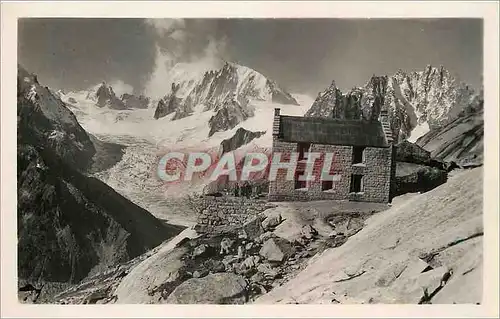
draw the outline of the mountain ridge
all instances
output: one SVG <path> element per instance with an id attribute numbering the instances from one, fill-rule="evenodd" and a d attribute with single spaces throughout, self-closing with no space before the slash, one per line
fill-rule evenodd
<path id="1" fill-rule="evenodd" d="M 389 113 L 394 136 L 396 141 L 400 141 L 410 138 L 414 141 L 429 130 L 438 128 L 457 117 L 463 109 L 475 101 L 477 94 L 466 84 L 453 77 L 449 71 L 442 66 L 438 68 L 429 65 L 422 71 L 403 72 L 400 68 L 394 75 L 372 76 L 364 86 L 354 88 L 344 93 L 339 89 L 333 81 L 328 88 L 319 93 L 314 103 L 305 116 L 335 117 L 340 118 L 357 118 L 376 119 L 381 109 L 386 109 Z M 419 136 L 411 134 L 416 128 Z"/>
<path id="2" fill-rule="evenodd" d="M 172 83 L 170 92 L 158 102 L 154 117 L 156 119 L 175 113 L 171 120 L 175 120 L 190 116 L 197 105 L 204 105 L 204 111 L 212 111 L 216 112 L 210 122 L 210 136 L 217 131 L 230 129 L 247 118 L 253 116 L 251 109 L 247 107 L 251 101 L 266 101 L 283 104 L 300 105 L 295 98 L 276 83 L 255 70 L 238 64 L 226 61 L 222 68 L 205 72 L 202 78 L 181 81 Z M 233 116 L 226 111 L 229 108 L 239 114 Z"/>

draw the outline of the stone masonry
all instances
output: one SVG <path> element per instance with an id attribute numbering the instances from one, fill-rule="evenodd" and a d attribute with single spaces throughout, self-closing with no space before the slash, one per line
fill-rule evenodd
<path id="1" fill-rule="evenodd" d="M 198 215 L 196 231 L 206 233 L 213 233 L 222 232 L 227 229 L 233 229 L 237 227 L 242 226 L 248 221 L 268 208 L 266 200 L 261 200 L 249 199 L 242 197 L 223 196 L 219 197 L 209 196 L 203 196 L 203 197 L 192 199 L 192 203 Z"/>
<path id="2" fill-rule="evenodd" d="M 278 169 L 276 180 L 270 180 L 268 199 L 272 201 L 283 201 L 336 200 L 348 200 L 386 203 L 391 201 L 391 180 L 393 180 L 395 167 L 394 162 L 394 156 L 395 148 L 392 144 L 392 139 L 386 137 L 385 144 L 380 147 L 370 146 L 365 147 L 362 163 L 353 164 L 353 145 L 338 145 L 320 144 L 310 141 L 309 153 L 333 153 L 332 167 L 330 171 L 330 175 L 337 175 L 337 180 L 333 182 L 333 188 L 326 190 L 322 190 L 322 181 L 318 178 L 307 182 L 307 187 L 295 189 L 295 180 L 286 180 L 287 169 Z M 290 153 L 297 152 L 298 143 L 286 140 L 280 136 L 279 125 L 279 109 L 275 115 L 273 131 L 273 153 L 282 153 L 281 161 L 286 162 L 290 160 Z M 351 175 L 361 175 L 362 187 L 360 192 L 351 192 Z M 320 176 L 324 161 L 324 155 L 314 163 L 313 175 Z M 297 169 L 306 164 L 299 161 L 297 165 Z M 385 125 L 381 130 L 382 134 L 387 134 Z"/>

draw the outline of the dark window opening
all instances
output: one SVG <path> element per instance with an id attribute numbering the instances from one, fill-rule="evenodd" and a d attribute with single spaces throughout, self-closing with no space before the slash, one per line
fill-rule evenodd
<path id="1" fill-rule="evenodd" d="M 353 153 L 352 162 L 353 164 L 364 163 L 364 153 L 365 147 L 353 147 Z"/>
<path id="2" fill-rule="evenodd" d="M 362 175 L 351 175 L 350 191 L 351 193 L 355 193 L 362 192 L 363 190 L 363 186 Z"/>
<path id="3" fill-rule="evenodd" d="M 300 172 L 296 172 L 294 180 L 295 182 L 295 189 L 302 189 L 307 188 L 307 181 L 305 180 L 299 180 L 299 177 L 303 175 L 304 172 L 302 171 L 298 171 Z M 302 178 L 304 178 L 303 176 Z"/>
<path id="4" fill-rule="evenodd" d="M 309 152 L 310 144 L 311 143 L 298 143 L 298 145 L 297 150 L 299 154 L 298 159 L 299 161 L 305 159 L 307 159 L 307 153 Z"/>
<path id="5" fill-rule="evenodd" d="M 333 189 L 333 181 L 323 181 L 322 184 L 322 190 L 324 191 Z"/>

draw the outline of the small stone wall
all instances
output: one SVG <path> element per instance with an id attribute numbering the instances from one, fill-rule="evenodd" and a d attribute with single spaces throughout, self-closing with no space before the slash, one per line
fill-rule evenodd
<path id="1" fill-rule="evenodd" d="M 198 214 L 197 223 L 195 228 L 197 232 L 204 233 L 216 233 L 235 228 L 243 225 L 248 221 L 258 215 L 269 207 L 266 200 L 257 200 L 240 197 L 220 196 L 222 197 L 208 196 L 202 196 L 204 197 L 192 199 L 192 203 Z"/>

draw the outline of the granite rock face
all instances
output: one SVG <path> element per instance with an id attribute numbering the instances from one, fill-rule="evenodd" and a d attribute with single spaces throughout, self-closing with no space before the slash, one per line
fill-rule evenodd
<path id="1" fill-rule="evenodd" d="M 67 108 L 65 104 L 58 96 L 53 94 L 48 88 L 41 85 L 37 80 L 37 76 L 26 71 L 22 66 L 18 65 L 17 92 L 17 117 L 18 143 L 27 143 L 49 149 L 69 164 L 78 169 L 86 169 L 91 163 L 96 150 L 89 136 L 78 122 L 74 114 Z"/>

